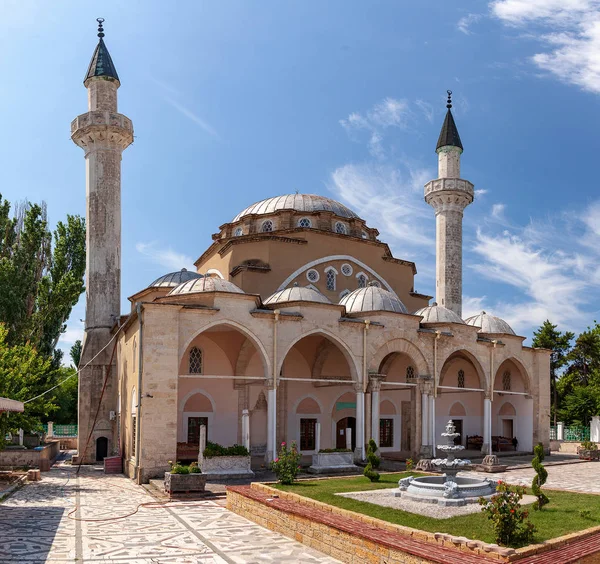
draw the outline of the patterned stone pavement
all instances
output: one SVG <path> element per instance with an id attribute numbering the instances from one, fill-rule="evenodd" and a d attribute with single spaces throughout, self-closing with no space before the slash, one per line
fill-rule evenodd
<path id="1" fill-rule="evenodd" d="M 73 467 L 59 465 L 43 475 L 42 482 L 28 484 L 0 505 L 0 562 L 24 564 L 82 562 L 111 562 L 127 564 L 156 563 L 206 564 L 227 563 L 264 563 L 333 564 L 337 561 L 290 539 L 272 532 L 228 511 L 220 502 L 212 500 L 158 503 L 142 488 L 120 475 L 104 475 L 102 471 L 84 467 L 78 478 Z"/>
<path id="2" fill-rule="evenodd" d="M 600 462 L 585 462 L 577 464 L 567 464 L 547 467 L 548 477 L 545 487 L 551 489 L 559 489 L 582 493 L 589 493 L 600 494 Z M 482 478 L 482 476 L 504 481 L 510 484 L 517 485 L 530 486 L 535 473 L 532 467 L 512 470 L 502 473 L 495 473 L 485 474 L 477 472 L 460 472 L 458 476 L 465 476 Z"/>

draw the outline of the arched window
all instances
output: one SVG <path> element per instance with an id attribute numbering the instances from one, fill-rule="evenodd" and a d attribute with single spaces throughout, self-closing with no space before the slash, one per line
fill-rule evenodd
<path id="1" fill-rule="evenodd" d="M 465 376 L 464 369 L 463 371 L 462 369 L 458 371 L 457 387 L 460 388 L 464 388 L 465 386 Z"/>
<path id="2" fill-rule="evenodd" d="M 298 222 L 298 227 L 307 228 L 308 228 L 312 227 L 312 223 L 310 219 L 305 217 L 303 218 L 301 218 Z"/>
<path id="3" fill-rule="evenodd" d="M 189 354 L 189 374 L 202 374 L 203 364 L 202 351 L 197 347 L 192 347 Z"/>
<path id="4" fill-rule="evenodd" d="M 339 294 L 339 298 L 341 299 L 350 293 L 350 290 L 346 289 Z"/>
<path id="5" fill-rule="evenodd" d="M 502 381 L 503 387 L 503 391 L 510 391 L 511 389 L 511 375 L 510 371 L 505 371 L 503 374 Z"/>
<path id="6" fill-rule="evenodd" d="M 361 273 L 357 275 L 358 288 L 365 288 L 367 284 L 367 276 Z"/>
<path id="7" fill-rule="evenodd" d="M 243 229 L 242 227 L 238 227 L 235 229 L 234 236 L 238 237 L 243 235 Z"/>
<path id="8" fill-rule="evenodd" d="M 271 220 L 267 220 L 263 222 L 261 226 L 261 232 L 272 232 L 273 230 L 273 223 Z"/>
<path id="9" fill-rule="evenodd" d="M 414 367 L 409 365 L 406 370 L 406 379 L 407 381 L 415 378 L 415 372 Z"/>
<path id="10" fill-rule="evenodd" d="M 345 224 L 341 222 L 336 222 L 335 227 L 335 232 L 339 234 L 347 234 L 347 228 Z"/>
<path id="11" fill-rule="evenodd" d="M 327 290 L 331 291 L 335 291 L 336 287 L 336 271 L 332 268 L 330 268 L 326 270 L 326 284 Z"/>

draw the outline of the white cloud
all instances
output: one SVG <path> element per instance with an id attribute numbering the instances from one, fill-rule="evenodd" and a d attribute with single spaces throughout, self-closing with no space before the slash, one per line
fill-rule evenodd
<path id="1" fill-rule="evenodd" d="M 415 103 L 423 113 L 426 119 L 431 123 L 433 123 L 433 119 L 434 115 L 433 106 L 430 104 L 418 98 Z"/>
<path id="2" fill-rule="evenodd" d="M 600 0 L 496 0 L 490 4 L 492 14 L 508 25 L 527 28 L 528 34 L 546 46 L 546 50 L 533 55 L 531 60 L 541 69 L 554 75 L 564 82 L 576 85 L 589 92 L 600 93 Z"/>
<path id="3" fill-rule="evenodd" d="M 351 137 L 355 137 L 358 132 L 363 131 L 367 132 L 369 136 L 367 143 L 370 154 L 378 159 L 382 160 L 386 157 L 386 152 L 383 146 L 384 132 L 390 128 L 406 128 L 411 117 L 411 112 L 409 108 L 409 104 L 404 100 L 388 97 L 380 101 L 367 111 L 365 115 L 357 112 L 353 112 L 345 119 L 340 120 L 340 123 Z"/>
<path id="4" fill-rule="evenodd" d="M 156 263 L 171 271 L 179 270 L 182 268 L 187 268 L 192 266 L 194 261 L 192 258 L 184 254 L 176 252 L 171 248 L 158 247 L 155 242 L 147 243 L 138 242 L 136 245 L 136 250 L 140 253 Z"/>
<path id="5" fill-rule="evenodd" d="M 458 30 L 467 35 L 472 34 L 471 27 L 474 23 L 478 22 L 483 15 L 479 14 L 470 13 L 464 16 L 457 22 L 457 26 Z"/>
<path id="6" fill-rule="evenodd" d="M 496 219 L 504 219 L 505 204 L 499 203 L 495 203 L 497 204 L 493 204 L 491 212 L 492 217 Z"/>
<path id="7" fill-rule="evenodd" d="M 486 189 L 477 189 L 474 191 L 476 197 L 482 196 L 488 193 L 488 190 Z"/>

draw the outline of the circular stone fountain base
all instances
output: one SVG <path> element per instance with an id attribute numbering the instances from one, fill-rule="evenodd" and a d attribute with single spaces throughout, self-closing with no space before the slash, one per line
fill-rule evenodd
<path id="1" fill-rule="evenodd" d="M 454 477 L 443 476 L 431 476 L 416 478 L 408 477 L 399 481 L 400 489 L 394 495 L 413 501 L 437 504 L 443 506 L 463 506 L 470 503 L 477 503 L 481 497 L 488 499 L 496 493 L 497 483 L 491 480 L 485 479 Z"/>

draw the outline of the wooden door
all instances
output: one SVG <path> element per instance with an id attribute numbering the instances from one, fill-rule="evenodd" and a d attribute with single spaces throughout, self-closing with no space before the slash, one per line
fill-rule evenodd
<path id="1" fill-rule="evenodd" d="M 350 428 L 352 433 L 351 440 L 352 450 L 356 449 L 356 419 L 353 417 L 349 417 L 338 420 L 336 427 L 336 448 L 341 449 L 346 449 L 346 429 Z"/>

